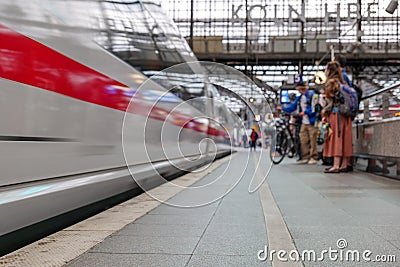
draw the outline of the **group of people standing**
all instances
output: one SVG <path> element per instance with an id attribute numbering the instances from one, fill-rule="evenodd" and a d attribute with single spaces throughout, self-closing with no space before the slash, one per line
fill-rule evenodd
<path id="1" fill-rule="evenodd" d="M 353 171 L 351 159 L 353 154 L 352 137 L 352 118 L 344 115 L 339 112 L 340 98 L 340 88 L 341 84 L 352 85 L 343 68 L 338 61 L 332 61 L 327 64 L 325 72 L 327 77 L 322 100 L 317 103 L 322 106 L 322 110 L 316 109 L 316 102 L 319 98 L 314 91 L 310 90 L 306 84 L 302 82 L 298 83 L 296 88 L 301 94 L 289 105 L 285 107 L 278 107 L 277 110 L 282 110 L 288 113 L 291 113 L 297 110 L 301 125 L 300 131 L 301 153 L 301 158 L 298 162 L 302 164 L 315 164 L 318 162 L 316 121 L 318 117 L 322 118 L 323 123 L 329 122 L 330 130 L 325 139 L 323 150 L 323 157 L 333 157 L 333 166 L 325 169 L 325 173 L 336 173 Z"/>
<path id="2" fill-rule="evenodd" d="M 308 89 L 307 83 L 299 82 L 296 87 L 296 88 L 301 94 L 295 98 L 295 100 L 289 105 L 283 108 L 279 107 L 276 109 L 291 113 L 297 111 L 297 116 L 301 125 L 300 130 L 301 154 L 301 158 L 297 163 L 304 164 L 316 164 L 318 161 L 318 157 L 316 137 L 316 129 L 314 126 L 316 122 L 317 117 L 317 113 L 313 104 L 313 99 L 315 99 L 315 92 Z"/>

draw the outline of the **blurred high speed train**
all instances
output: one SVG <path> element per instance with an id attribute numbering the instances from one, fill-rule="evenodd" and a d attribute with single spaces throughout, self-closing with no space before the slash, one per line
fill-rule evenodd
<path id="1" fill-rule="evenodd" d="M 199 63 L 188 64 L 168 71 L 149 80 L 146 74 L 178 64 L 197 60 L 171 21 L 163 13 L 160 5 L 154 1 L 96 0 L 14 0 L 0 2 L 0 158 L 0 236 L 1 252 L 7 252 L 12 242 L 25 244 L 13 236 L 26 229 L 41 232 L 40 228 L 28 228 L 46 220 L 137 188 L 139 183 L 150 188 L 159 182 L 156 173 L 164 177 L 169 177 L 204 164 L 219 154 L 230 152 L 232 124 L 236 121 L 230 110 L 210 100 L 217 94 L 216 89 L 197 78 L 203 71 Z"/>

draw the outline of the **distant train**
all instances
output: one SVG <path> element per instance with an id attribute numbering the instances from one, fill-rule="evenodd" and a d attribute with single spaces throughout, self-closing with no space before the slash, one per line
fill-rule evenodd
<path id="1" fill-rule="evenodd" d="M 167 87 L 172 86 L 176 81 L 160 76 L 148 81 L 144 73 L 159 70 L 172 65 L 195 60 L 193 54 L 172 23 L 164 14 L 157 3 L 150 1 L 108 1 L 47 0 L 29 1 L 16 0 L 0 2 L 0 171 L 0 237 L 42 221 L 119 194 L 137 187 L 128 170 L 128 166 L 137 181 L 149 181 L 143 184 L 152 185 L 155 173 L 148 169 L 154 169 L 163 176 L 168 176 L 203 165 L 218 154 L 231 152 L 233 125 L 237 120 L 230 111 L 220 103 L 210 103 L 215 90 L 201 83 L 191 84 L 189 78 L 186 85 L 168 92 Z M 201 66 L 194 63 L 184 70 L 186 78 L 201 71 Z M 171 159 L 179 165 L 171 164 Z"/>

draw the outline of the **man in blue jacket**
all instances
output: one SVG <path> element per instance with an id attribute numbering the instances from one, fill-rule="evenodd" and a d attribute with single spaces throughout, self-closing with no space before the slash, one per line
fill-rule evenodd
<path id="1" fill-rule="evenodd" d="M 318 99 L 316 93 L 313 91 L 309 90 L 307 84 L 303 82 L 299 82 L 296 86 L 296 88 L 301 94 L 289 105 L 285 107 L 277 107 L 278 110 L 282 110 L 288 113 L 291 113 L 297 110 L 301 120 L 300 139 L 301 145 L 302 159 L 297 163 L 304 164 L 316 164 L 318 160 L 317 145 L 317 136 L 316 138 L 317 130 L 315 124 L 317 116 L 317 112 L 315 112 L 315 99 Z"/>

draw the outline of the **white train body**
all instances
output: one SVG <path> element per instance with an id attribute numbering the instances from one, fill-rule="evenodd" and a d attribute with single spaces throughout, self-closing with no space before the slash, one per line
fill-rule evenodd
<path id="1" fill-rule="evenodd" d="M 0 2 L 0 144 L 1 148 L 0 207 L 1 217 L 0 236 L 63 213 L 135 188 L 136 184 L 129 174 L 127 165 L 137 174 L 137 179 L 151 179 L 154 174 L 148 168 L 155 168 L 164 175 L 178 171 L 171 166 L 170 159 L 178 162 L 186 169 L 205 163 L 205 158 L 192 162 L 188 158 L 230 150 L 225 144 L 228 137 L 222 126 L 215 125 L 211 126 L 206 118 L 212 116 L 203 112 L 170 93 L 163 96 L 169 100 L 154 101 L 168 91 L 154 81 L 146 81 L 147 77 L 141 72 L 114 55 L 101 44 L 107 18 L 103 7 L 108 1 L 41 0 L 31 1 L 14 0 Z M 179 53 L 182 60 L 193 60 L 191 51 Z M 212 138 L 218 146 L 202 142 L 199 149 L 199 142 L 205 138 Z M 149 3 L 150 9 L 161 8 L 154 4 Z M 184 49 L 188 45 L 180 38 Z M 212 105 L 205 100 L 204 106 Z M 126 17 L 127 23 L 133 18 Z M 128 107 L 133 96 L 132 106 Z M 135 19 L 135 11 L 131 15 Z"/>

